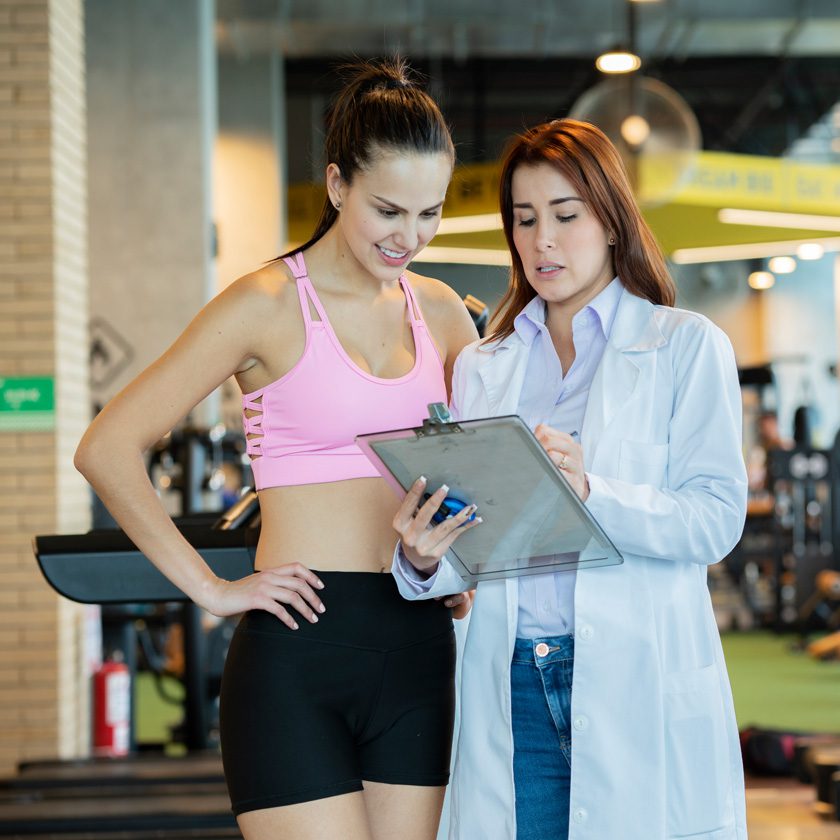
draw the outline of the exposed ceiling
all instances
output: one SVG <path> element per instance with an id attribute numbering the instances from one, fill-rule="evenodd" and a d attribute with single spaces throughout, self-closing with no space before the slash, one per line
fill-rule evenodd
<path id="1" fill-rule="evenodd" d="M 578 97 L 604 78 L 594 67 L 594 58 L 602 51 L 628 40 L 628 6 L 626 0 L 532 0 L 527 4 L 487 0 L 233 0 L 217 0 L 217 47 L 227 60 L 244 60 L 274 52 L 284 56 L 287 101 L 306 104 L 300 113 L 317 117 L 338 85 L 331 68 L 346 58 L 401 53 L 429 80 L 429 86 L 451 123 L 461 164 L 498 160 L 506 139 L 526 126 L 568 114 Z M 642 73 L 665 82 L 684 98 L 699 121 L 704 150 L 766 156 L 794 155 L 825 163 L 840 163 L 840 24 L 840 0 L 663 0 L 633 4 L 636 48 L 643 61 Z M 736 234 L 717 223 L 711 210 L 692 208 L 710 218 L 682 220 L 681 229 L 701 230 L 719 244 Z M 500 247 L 497 233 L 470 236 L 461 244 L 477 247 Z M 290 138 L 306 149 L 317 146 L 313 137 Z M 740 237 L 768 238 L 775 235 L 743 229 Z M 659 226 L 678 219 L 674 208 L 667 208 Z"/>
<path id="2" fill-rule="evenodd" d="M 505 137 L 526 125 L 566 114 L 577 96 L 601 79 L 592 62 L 601 51 L 627 39 L 627 5 L 625 0 L 534 0 L 526 4 L 489 0 L 329 0 L 217 0 L 217 41 L 221 54 L 242 59 L 276 50 L 285 57 L 287 93 L 291 96 L 328 96 L 337 86 L 328 66 L 338 58 L 401 53 L 426 74 L 453 127 L 464 162 L 497 158 Z M 767 155 L 781 155 L 838 101 L 840 89 L 840 0 L 663 0 L 635 4 L 636 42 L 644 63 L 642 72 L 666 82 L 686 99 L 700 121 L 705 149 Z"/>
<path id="3" fill-rule="evenodd" d="M 399 50 L 416 57 L 490 58 L 507 57 L 589 57 L 626 36 L 625 0 L 534 0 L 526 4 L 488 0 L 350 0 L 217 0 L 220 46 L 231 50 L 264 50 L 276 48 L 290 59 L 353 53 L 365 55 Z M 662 0 L 637 4 L 638 44 L 643 55 L 654 60 L 727 55 L 840 55 L 840 4 L 835 0 Z"/>

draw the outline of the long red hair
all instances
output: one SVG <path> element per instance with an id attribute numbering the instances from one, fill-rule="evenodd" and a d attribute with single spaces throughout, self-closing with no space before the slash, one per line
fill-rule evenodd
<path id="1" fill-rule="evenodd" d="M 514 220 L 512 190 L 513 173 L 519 166 L 532 166 L 545 163 L 555 167 L 572 185 L 606 230 L 613 234 L 616 242 L 612 248 L 614 270 L 627 290 L 656 304 L 674 306 L 675 286 L 667 270 L 662 252 L 639 209 L 618 151 L 604 133 L 592 124 L 567 118 L 537 126 L 514 138 L 508 145 L 502 166 L 500 182 L 500 207 L 504 231 L 512 259 L 509 286 L 494 317 L 488 341 L 503 338 L 513 333 L 515 317 L 536 294 L 528 282 L 513 240 Z"/>

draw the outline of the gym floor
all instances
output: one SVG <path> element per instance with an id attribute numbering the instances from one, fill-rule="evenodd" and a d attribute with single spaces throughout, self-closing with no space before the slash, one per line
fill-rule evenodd
<path id="1" fill-rule="evenodd" d="M 840 732 L 840 661 L 819 662 L 809 657 L 799 649 L 797 637 L 763 632 L 725 633 L 723 644 L 732 685 L 739 727 L 758 726 L 804 732 Z M 748 831 L 750 840 L 840 840 L 840 823 L 825 820 L 816 813 L 814 787 L 799 784 L 795 779 L 747 778 Z"/>

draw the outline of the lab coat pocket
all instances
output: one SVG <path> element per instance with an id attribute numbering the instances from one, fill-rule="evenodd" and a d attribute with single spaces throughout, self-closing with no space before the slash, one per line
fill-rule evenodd
<path id="1" fill-rule="evenodd" d="M 668 455 L 668 445 L 645 443 L 622 439 L 620 442 L 618 479 L 636 484 L 647 484 L 657 487 L 665 486 Z"/>
<path id="2" fill-rule="evenodd" d="M 667 803 L 667 833 L 669 837 L 716 837 L 713 833 L 732 824 L 734 817 L 723 710 L 716 665 L 666 675 L 664 700 Z"/>

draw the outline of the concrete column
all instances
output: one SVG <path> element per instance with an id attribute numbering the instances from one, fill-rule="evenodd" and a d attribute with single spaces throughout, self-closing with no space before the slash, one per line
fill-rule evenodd
<path id="1" fill-rule="evenodd" d="M 83 13 L 82 0 L 0 0 L 0 321 L 0 587 L 0 775 L 12 772 L 17 761 L 47 757 L 73 758 L 87 753 L 90 738 L 89 673 L 85 666 L 85 609 L 60 598 L 43 582 L 29 545 L 33 534 L 86 531 L 89 520 L 89 496 L 84 482 L 72 466 L 72 452 L 89 419 L 87 330 L 86 129 L 85 123 Z"/>
<path id="2" fill-rule="evenodd" d="M 250 56 L 231 54 L 218 57 L 218 105 L 219 125 L 214 164 L 214 214 L 218 236 L 217 274 L 220 288 L 224 288 L 240 276 L 255 270 L 284 251 L 286 243 L 286 128 L 285 87 L 282 57 L 276 53 Z M 221 418 L 228 428 L 239 428 L 241 421 L 240 390 L 232 378 L 221 389 Z"/>
<path id="3" fill-rule="evenodd" d="M 216 289 L 212 221 L 212 158 L 216 127 L 215 48 L 213 38 L 214 0 L 86 0 L 86 16 L 90 174 L 90 214 L 89 221 L 92 339 L 92 385 L 94 401 L 101 405 L 168 347 Z M 201 424 L 215 421 L 214 410 L 193 416 Z"/>

